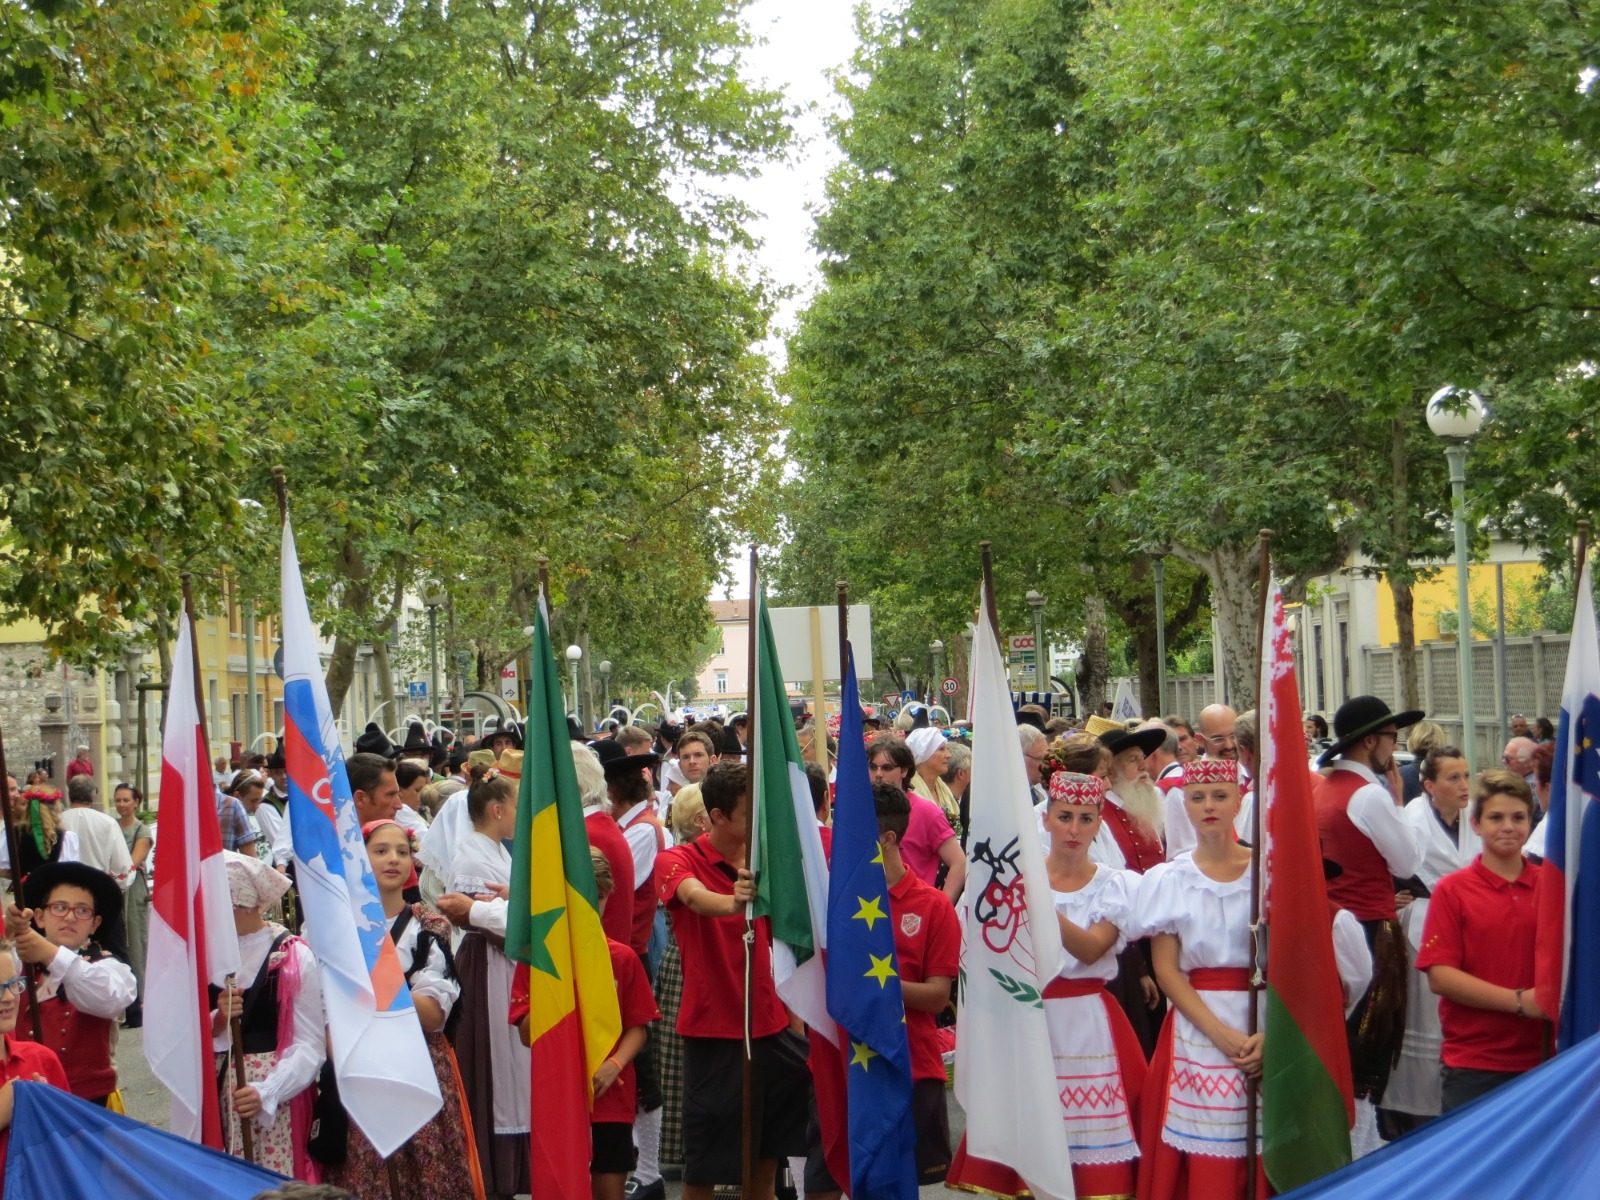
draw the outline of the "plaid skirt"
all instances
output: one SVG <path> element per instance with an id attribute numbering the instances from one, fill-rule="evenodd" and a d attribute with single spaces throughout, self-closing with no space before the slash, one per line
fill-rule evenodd
<path id="1" fill-rule="evenodd" d="M 682 1038 L 675 1029 L 682 999 L 683 979 L 680 951 L 669 925 L 667 945 L 662 955 L 655 983 L 655 996 L 663 1018 L 653 1026 L 651 1032 L 663 1101 L 660 1159 L 662 1163 L 680 1164 L 684 1163 L 683 1118 L 684 1084 L 684 1050 Z"/>

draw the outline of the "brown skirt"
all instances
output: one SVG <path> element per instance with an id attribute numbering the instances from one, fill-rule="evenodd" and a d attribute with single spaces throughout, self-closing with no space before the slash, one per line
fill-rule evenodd
<path id="1" fill-rule="evenodd" d="M 441 1031 L 426 1035 L 443 1102 L 440 1113 L 392 1156 L 399 1193 L 395 1198 L 387 1165 L 357 1126 L 351 1125 L 346 1163 L 324 1167 L 322 1180 L 369 1200 L 484 1200 L 484 1185 L 473 1141 L 473 1125 L 467 1109 L 453 1050 Z"/>
<path id="2" fill-rule="evenodd" d="M 490 1022 L 506 1022 L 510 996 L 490 996 L 488 955 L 496 952 L 484 934 L 473 930 L 462 942 L 456 957 L 463 1009 L 455 1039 L 455 1048 L 485 1193 L 509 1196 L 531 1193 L 530 1134 L 495 1134 L 495 1118 L 493 1057 L 495 1029 Z"/>

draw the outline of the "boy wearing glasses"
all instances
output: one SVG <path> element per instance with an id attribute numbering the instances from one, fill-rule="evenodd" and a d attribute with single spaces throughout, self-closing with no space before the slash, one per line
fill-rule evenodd
<path id="1" fill-rule="evenodd" d="M 118 1084 L 112 1057 L 113 1027 L 136 997 L 136 982 L 129 966 L 114 952 L 121 949 L 122 892 L 116 881 L 103 872 L 81 863 L 52 863 L 39 867 L 28 876 L 23 889 L 28 908 L 8 907 L 5 928 L 23 962 L 39 966 L 37 995 L 30 1000 L 39 1004 L 42 1042 L 60 1057 L 72 1094 L 103 1106 Z M 16 1037 L 34 1040 L 26 993 L 18 1009 Z"/>

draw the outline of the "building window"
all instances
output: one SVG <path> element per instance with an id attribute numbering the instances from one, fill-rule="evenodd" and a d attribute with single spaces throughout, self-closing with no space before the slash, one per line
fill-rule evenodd
<path id="1" fill-rule="evenodd" d="M 719 694 L 725 694 L 727 691 L 727 673 L 724 671 L 718 671 L 716 675 L 716 689 Z"/>

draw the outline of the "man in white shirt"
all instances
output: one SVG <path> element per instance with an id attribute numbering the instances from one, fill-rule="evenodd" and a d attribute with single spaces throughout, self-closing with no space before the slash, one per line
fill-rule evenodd
<path id="1" fill-rule="evenodd" d="M 132 881 L 132 864 L 124 834 L 116 819 L 98 808 L 99 786 L 91 776 L 79 775 L 68 781 L 68 809 L 61 814 L 60 827 L 76 834 L 79 844 L 79 860 L 111 876 L 122 890 L 126 890 Z"/>

